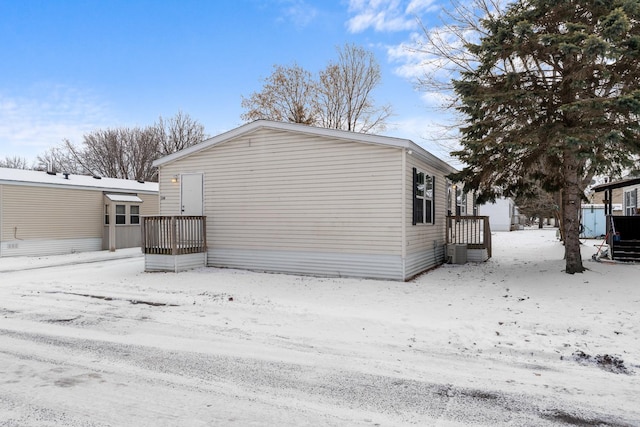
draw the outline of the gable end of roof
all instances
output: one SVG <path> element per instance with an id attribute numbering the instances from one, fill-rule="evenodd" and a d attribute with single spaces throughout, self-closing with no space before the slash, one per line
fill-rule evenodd
<path id="1" fill-rule="evenodd" d="M 371 144 L 375 144 L 402 149 L 411 150 L 419 157 L 430 164 L 449 173 L 457 170 L 410 140 L 400 138 L 385 136 L 360 133 L 342 130 L 324 128 L 300 124 L 265 120 L 257 120 L 252 122 L 218 135 L 202 142 L 154 161 L 153 166 L 158 167 L 189 156 L 235 138 L 246 135 L 264 129 L 268 129 L 312 135 Z"/>

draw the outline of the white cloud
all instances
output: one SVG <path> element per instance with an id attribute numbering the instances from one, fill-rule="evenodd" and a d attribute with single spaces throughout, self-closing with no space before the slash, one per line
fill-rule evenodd
<path id="1" fill-rule="evenodd" d="M 460 166 L 459 160 L 451 156 L 450 152 L 460 148 L 457 128 L 452 121 L 452 117 L 442 112 L 433 112 L 429 113 L 424 111 L 416 115 L 403 117 L 390 123 L 385 135 L 409 139 L 421 146 L 434 155 L 456 167 Z"/>
<path id="2" fill-rule="evenodd" d="M 18 95 L 0 92 L 0 157 L 13 156 L 25 157 L 32 160 L 49 148 L 57 145 L 64 139 L 79 141 L 84 134 L 99 127 L 105 123 L 105 107 L 92 96 L 77 89 L 61 85 L 39 85 L 24 90 Z"/>
<path id="3" fill-rule="evenodd" d="M 433 0 L 411 0 L 409 4 L 406 8 L 406 13 L 411 14 L 415 14 L 433 11 L 437 9 L 434 4 L 436 2 Z"/>
<path id="4" fill-rule="evenodd" d="M 318 15 L 318 10 L 309 4 L 304 0 L 285 0 L 280 4 L 283 4 L 281 20 L 284 21 L 289 21 L 299 28 L 303 28 L 310 24 Z"/>
<path id="5" fill-rule="evenodd" d="M 349 5 L 349 12 L 354 15 L 347 22 L 347 27 L 350 32 L 355 33 L 359 33 L 371 28 L 378 32 L 392 32 L 412 30 L 416 29 L 418 25 L 416 18 L 417 14 L 433 10 L 433 6 L 434 0 L 412 0 L 408 2 L 401 0 L 350 0 Z"/>

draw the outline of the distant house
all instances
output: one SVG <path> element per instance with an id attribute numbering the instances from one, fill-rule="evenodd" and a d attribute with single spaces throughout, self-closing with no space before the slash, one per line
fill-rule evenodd
<path id="1" fill-rule="evenodd" d="M 409 140 L 285 123 L 260 120 L 240 127 L 158 160 L 153 164 L 159 167 L 160 212 L 165 218 L 206 216 L 206 253 L 202 256 L 208 266 L 328 276 L 347 276 L 406 280 L 445 261 L 447 200 L 450 188 L 445 177 L 456 169 Z M 163 257 L 159 242 L 147 244 L 146 267 L 147 271 L 173 269 L 174 259 Z M 181 242 L 173 245 L 173 253 L 184 253 Z"/>
<path id="2" fill-rule="evenodd" d="M 492 203 L 487 203 L 477 207 L 479 215 L 489 216 L 489 220 L 491 231 L 511 231 L 518 227 L 519 221 L 519 214 L 518 209 L 514 201 L 510 198 L 498 198 Z"/>
<path id="3" fill-rule="evenodd" d="M 607 242 L 611 250 L 611 259 L 621 261 L 640 261 L 640 214 L 638 202 L 638 194 L 640 187 L 640 178 L 628 178 L 621 180 L 598 185 L 591 189 L 596 193 L 604 193 L 603 201 L 605 206 L 606 224 L 606 236 Z M 621 191 L 622 195 L 622 215 L 614 215 L 613 203 L 614 195 L 616 190 Z"/>
<path id="4" fill-rule="evenodd" d="M 158 183 L 147 182 L 26 170 L 0 168 L 0 256 L 39 256 L 140 246 L 140 218 L 144 215 L 152 215 L 158 213 Z"/>
<path id="5" fill-rule="evenodd" d="M 594 186 L 592 190 L 595 194 L 599 193 L 603 193 L 603 202 L 605 206 L 605 214 L 610 215 L 633 216 L 638 214 L 638 209 L 640 206 L 638 203 L 638 195 L 640 187 L 640 178 L 629 177 L 624 179 L 598 185 Z M 621 211 L 615 208 L 616 203 L 621 206 Z"/>

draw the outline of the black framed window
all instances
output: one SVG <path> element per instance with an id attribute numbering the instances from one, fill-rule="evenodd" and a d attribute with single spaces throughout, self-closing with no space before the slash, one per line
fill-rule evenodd
<path id="1" fill-rule="evenodd" d="M 429 224 L 433 224 L 435 220 L 434 212 L 435 212 L 434 200 L 435 176 L 427 174 L 414 168 L 413 171 L 413 224 L 415 225 L 420 223 Z"/>

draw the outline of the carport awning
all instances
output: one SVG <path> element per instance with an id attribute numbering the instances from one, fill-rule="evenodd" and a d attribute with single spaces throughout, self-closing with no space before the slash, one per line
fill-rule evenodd
<path id="1" fill-rule="evenodd" d="M 610 183 L 602 184 L 595 186 L 591 189 L 595 192 L 600 192 L 608 190 L 612 190 L 617 188 L 621 188 L 633 185 L 640 184 L 640 178 L 629 178 L 625 179 L 616 181 Z"/>
<path id="2" fill-rule="evenodd" d="M 135 195 L 115 194 L 105 194 L 105 198 L 106 196 L 110 201 L 117 202 L 143 203 L 142 199 Z"/>

